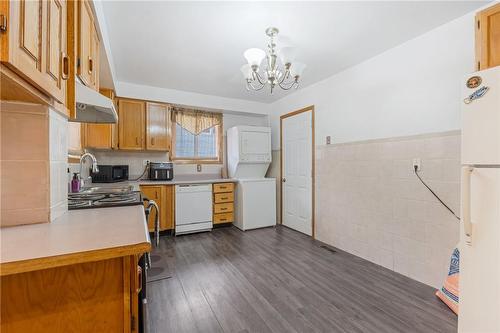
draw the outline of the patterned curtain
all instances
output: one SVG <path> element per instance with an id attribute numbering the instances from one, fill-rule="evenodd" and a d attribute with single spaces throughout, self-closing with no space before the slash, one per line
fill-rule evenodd
<path id="1" fill-rule="evenodd" d="M 206 130 L 210 128 L 222 124 L 222 114 L 190 109 L 174 107 L 173 110 L 173 121 L 178 124 L 185 129 L 195 135 L 197 135 Z"/>

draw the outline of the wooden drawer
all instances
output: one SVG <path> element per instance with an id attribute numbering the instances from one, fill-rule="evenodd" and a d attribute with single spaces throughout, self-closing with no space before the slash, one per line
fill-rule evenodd
<path id="1" fill-rule="evenodd" d="M 213 184 L 213 191 L 214 193 L 233 192 L 234 188 L 234 183 L 216 183 L 218 184 Z"/>
<path id="2" fill-rule="evenodd" d="M 224 213 L 214 214 L 213 217 L 213 223 L 216 224 L 233 222 L 234 220 L 234 216 L 232 212 L 228 213 Z"/>
<path id="3" fill-rule="evenodd" d="M 214 202 L 217 203 L 224 203 L 233 202 L 234 200 L 234 194 L 233 192 L 230 192 L 226 193 L 218 193 L 214 194 Z"/>
<path id="4" fill-rule="evenodd" d="M 214 204 L 214 212 L 215 214 L 222 213 L 226 213 L 233 212 L 233 203 L 221 203 L 217 204 Z"/>

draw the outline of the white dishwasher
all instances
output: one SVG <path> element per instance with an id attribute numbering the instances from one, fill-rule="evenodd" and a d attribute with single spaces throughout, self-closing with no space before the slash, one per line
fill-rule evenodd
<path id="1" fill-rule="evenodd" d="M 210 231 L 212 228 L 212 184 L 191 184 L 187 185 L 176 185 L 175 204 L 175 231 L 176 235 L 190 233 L 205 231 Z"/>

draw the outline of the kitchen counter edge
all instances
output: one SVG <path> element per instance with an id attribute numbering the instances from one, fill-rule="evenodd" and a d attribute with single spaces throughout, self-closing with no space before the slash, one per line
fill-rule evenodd
<path id="1" fill-rule="evenodd" d="M 143 205 L 132 206 L 75 210 L 69 211 L 52 222 L 1 228 L 1 235 L 0 276 L 3 276 L 88 262 L 104 260 L 147 252 L 152 248 L 145 220 Z"/>

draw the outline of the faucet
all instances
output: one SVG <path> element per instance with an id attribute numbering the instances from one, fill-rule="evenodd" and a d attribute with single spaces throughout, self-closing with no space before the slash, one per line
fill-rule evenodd
<path id="1" fill-rule="evenodd" d="M 95 173 L 99 172 L 98 166 L 97 164 L 97 160 L 94 155 L 88 152 L 85 152 L 85 153 L 81 155 L 80 160 L 80 166 L 79 164 L 80 170 L 79 174 L 80 176 L 80 180 L 82 180 L 82 167 L 83 163 L 86 158 L 90 158 L 92 162 L 92 172 Z M 85 184 L 85 180 L 83 180 L 83 186 L 82 186 L 83 188 Z M 91 178 L 90 174 L 86 179 Z"/>

